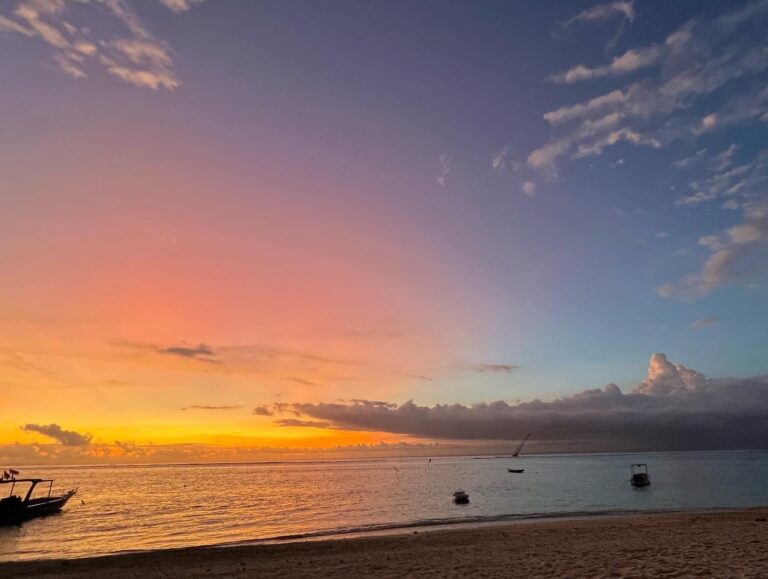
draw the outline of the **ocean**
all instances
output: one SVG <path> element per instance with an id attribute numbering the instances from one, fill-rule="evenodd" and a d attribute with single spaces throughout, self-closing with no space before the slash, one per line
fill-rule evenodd
<path id="1" fill-rule="evenodd" d="M 483 458 L 479 457 L 396 459 L 296 463 L 69 467 L 23 468 L 22 476 L 56 478 L 56 489 L 81 488 L 61 514 L 0 528 L 0 561 L 100 555 L 131 551 L 205 545 L 223 545 L 298 538 L 319 538 L 416 526 L 560 516 L 648 511 L 735 508 L 768 505 L 768 451 L 558 455 L 530 455 L 514 458 Z M 648 463 L 652 486 L 638 489 L 629 486 L 630 463 Z M 458 489 L 465 489 L 470 495 L 469 505 L 455 505 L 451 494 Z M 507 467 L 525 468 L 522 474 L 507 473 Z"/>

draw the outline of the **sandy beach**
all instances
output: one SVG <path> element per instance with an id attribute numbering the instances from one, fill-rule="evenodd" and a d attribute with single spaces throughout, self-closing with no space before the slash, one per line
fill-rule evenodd
<path id="1" fill-rule="evenodd" d="M 406 534 L 220 548 L 191 548 L 83 559 L 6 563 L 0 564 L 0 576 L 9 577 L 125 578 L 130 577 L 184 578 L 195 577 L 392 577 L 500 577 L 504 576 L 593 577 L 682 577 L 687 576 L 768 577 L 768 508 L 721 512 L 646 514 L 551 520 L 435 530 L 409 530 Z"/>

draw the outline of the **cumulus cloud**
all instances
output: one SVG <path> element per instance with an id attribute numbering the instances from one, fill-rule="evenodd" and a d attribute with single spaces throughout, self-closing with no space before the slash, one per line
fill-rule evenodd
<path id="1" fill-rule="evenodd" d="M 768 377 L 741 379 L 709 379 L 697 371 L 670 362 L 664 354 L 654 354 L 651 358 L 646 379 L 626 395 L 614 384 L 546 402 L 537 400 L 513 405 L 502 401 L 467 406 L 462 404 L 421 406 L 409 401 L 397 407 L 356 403 L 300 403 L 290 405 L 290 410 L 298 414 L 301 420 L 319 421 L 337 429 L 385 432 L 430 439 L 459 440 L 515 440 L 527 432 L 533 432 L 533 439 L 563 448 L 586 450 L 665 450 L 739 448 L 764 448 L 768 441 Z"/>
<path id="2" fill-rule="evenodd" d="M 155 37 L 132 9 L 131 4 L 125 0 L 17 0 L 13 9 L 6 13 L 0 13 L 0 32 L 15 33 L 42 41 L 51 49 L 53 61 L 62 72 L 76 79 L 86 78 L 94 67 L 100 67 L 108 73 L 126 82 L 155 90 L 160 89 L 174 90 L 181 84 L 174 72 L 170 50 L 164 41 Z M 203 0 L 160 0 L 164 5 L 175 12 L 183 12 Z M 119 23 L 119 27 L 104 26 L 104 15 L 109 15 Z"/>
<path id="3" fill-rule="evenodd" d="M 674 364 L 667 359 L 666 355 L 660 353 L 652 354 L 649 364 L 646 380 L 641 383 L 634 389 L 635 393 L 645 394 L 653 396 L 667 396 L 689 392 L 693 392 L 705 386 L 706 382 L 704 375 L 695 370 L 687 368 L 681 364 Z"/>
<path id="4" fill-rule="evenodd" d="M 88 446 L 91 443 L 92 435 L 87 433 L 83 434 L 73 431 L 66 430 L 57 424 L 42 425 L 34 424 L 26 424 L 20 428 L 25 431 L 38 433 L 53 439 L 65 446 L 80 447 Z"/>
<path id="5" fill-rule="evenodd" d="M 537 193 L 537 187 L 535 183 L 531 181 L 525 181 L 522 186 L 523 191 L 527 196 L 531 197 L 535 197 Z"/>
<path id="6" fill-rule="evenodd" d="M 601 154 L 604 149 L 622 143 L 655 148 L 659 148 L 681 138 L 687 139 L 737 123 L 753 120 L 768 122 L 768 89 L 763 82 L 744 83 L 755 78 L 763 78 L 768 67 L 768 44 L 764 32 L 768 10 L 768 0 L 759 0 L 716 17 L 693 19 L 666 37 L 663 42 L 633 48 L 603 64 L 592 66 L 581 64 L 550 78 L 563 83 L 585 82 L 601 78 L 619 78 L 631 74 L 630 81 L 623 86 L 581 102 L 567 105 L 546 113 L 543 118 L 556 130 L 548 141 L 528 154 L 527 165 L 548 179 L 558 179 L 558 164 L 562 158 L 577 158 Z M 734 150 L 720 159 L 722 168 L 731 166 Z"/>

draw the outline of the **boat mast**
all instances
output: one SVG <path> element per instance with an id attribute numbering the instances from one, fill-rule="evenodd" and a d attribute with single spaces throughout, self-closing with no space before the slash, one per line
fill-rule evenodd
<path id="1" fill-rule="evenodd" d="M 521 451 L 524 445 L 530 436 L 530 433 L 527 433 L 527 434 L 523 440 L 515 450 L 513 453 L 513 457 L 517 457 Z"/>

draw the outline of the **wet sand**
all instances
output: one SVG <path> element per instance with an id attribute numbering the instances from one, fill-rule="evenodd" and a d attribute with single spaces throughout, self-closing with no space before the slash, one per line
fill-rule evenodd
<path id="1" fill-rule="evenodd" d="M 115 578 L 139 577 L 168 578 L 213 577 L 314 577 L 351 579 L 361 577 L 674 577 L 705 576 L 730 577 L 768 577 L 768 508 L 721 512 L 653 514 L 549 520 L 470 527 L 460 526 L 447 530 L 408 530 L 407 534 L 219 548 L 196 548 L 138 553 L 86 559 L 0 563 L 0 577 Z"/>

